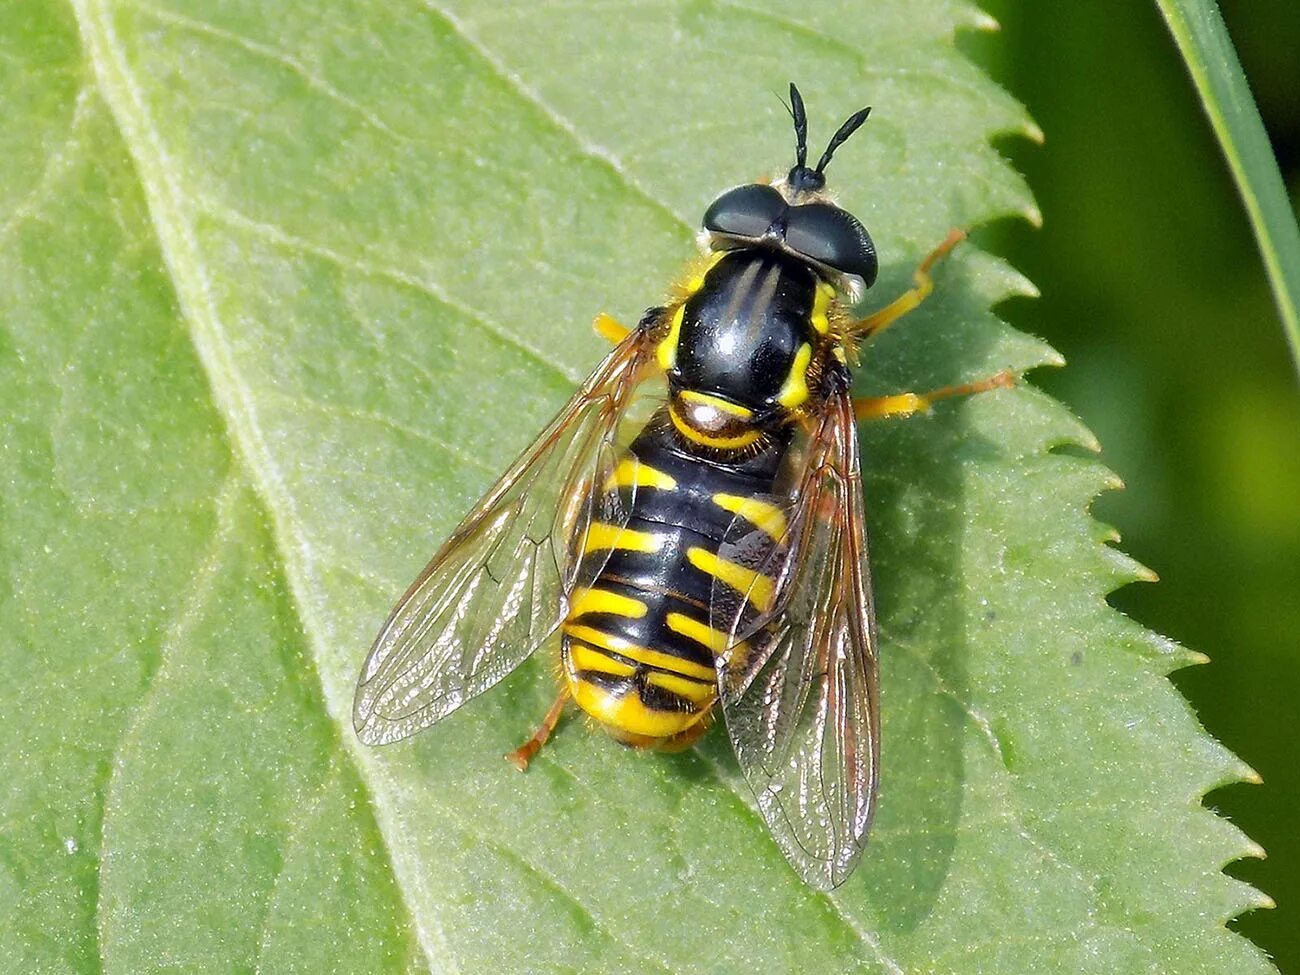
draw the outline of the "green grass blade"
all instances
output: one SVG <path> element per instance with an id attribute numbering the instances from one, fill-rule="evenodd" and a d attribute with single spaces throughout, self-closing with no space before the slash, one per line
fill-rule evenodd
<path id="1" fill-rule="evenodd" d="M 1213 0 L 1156 0 L 1194 81 L 1243 200 L 1263 258 L 1293 356 L 1300 370 L 1300 233 L 1263 124 L 1220 13 Z"/>

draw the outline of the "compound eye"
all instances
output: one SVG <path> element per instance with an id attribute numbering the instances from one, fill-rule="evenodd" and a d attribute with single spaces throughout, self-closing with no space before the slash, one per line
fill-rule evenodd
<path id="1" fill-rule="evenodd" d="M 861 277 L 868 288 L 872 285 L 877 275 L 878 263 L 874 245 L 864 226 L 856 217 L 841 208 L 828 204 L 818 203 L 792 207 L 789 214 L 785 240 L 788 248 L 816 262 L 841 272 Z"/>
<path id="2" fill-rule="evenodd" d="M 781 194 L 770 186 L 762 184 L 747 184 L 725 192 L 710 205 L 703 218 L 703 226 L 707 231 L 721 235 L 752 239 L 762 238 L 771 226 L 787 210 L 787 204 Z"/>

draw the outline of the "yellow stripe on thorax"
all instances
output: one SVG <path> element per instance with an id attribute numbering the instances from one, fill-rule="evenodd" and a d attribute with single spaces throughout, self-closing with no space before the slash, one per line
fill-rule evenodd
<path id="1" fill-rule="evenodd" d="M 828 314 L 830 303 L 836 294 L 833 287 L 822 280 L 817 286 L 810 321 L 817 333 L 823 335 L 827 334 L 829 330 L 829 318 Z"/>
<path id="2" fill-rule="evenodd" d="M 673 317 L 668 334 L 660 343 L 656 351 L 657 358 L 661 368 L 667 371 L 671 370 L 675 363 L 681 328 L 685 310 L 685 302 L 677 308 Z"/>
<path id="3" fill-rule="evenodd" d="M 810 393 L 807 381 L 808 368 L 811 360 L 812 349 L 808 343 L 803 343 L 798 350 L 790 371 L 777 398 L 778 402 L 789 409 L 796 408 L 809 398 Z"/>
<path id="4" fill-rule="evenodd" d="M 714 503 L 723 509 L 744 519 L 768 535 L 775 541 L 779 542 L 784 538 L 787 528 L 787 520 L 785 514 L 779 507 L 763 500 L 721 493 L 713 495 L 712 499 Z"/>
<path id="5" fill-rule="evenodd" d="M 753 415 L 752 410 L 723 398 L 710 394 L 694 390 L 682 390 L 678 395 L 685 401 L 708 405 L 722 412 L 744 419 L 750 419 Z"/>
<path id="6" fill-rule="evenodd" d="M 774 583 L 771 577 L 720 557 L 700 547 L 691 547 L 687 552 L 688 561 L 698 569 L 718 579 L 742 595 L 761 612 L 765 612 L 771 608 L 774 595 Z"/>
<path id="7" fill-rule="evenodd" d="M 592 522 L 588 527 L 583 548 L 584 554 L 603 549 L 636 551 L 650 553 L 659 551 L 663 544 L 663 538 L 651 532 L 634 530 L 601 522 Z"/>

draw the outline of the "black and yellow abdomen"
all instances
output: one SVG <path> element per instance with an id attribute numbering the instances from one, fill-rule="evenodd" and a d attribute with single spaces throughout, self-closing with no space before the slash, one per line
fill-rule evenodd
<path id="1" fill-rule="evenodd" d="M 720 558 L 718 551 L 734 519 L 741 517 L 780 537 L 782 512 L 757 498 L 770 492 L 785 444 L 777 437 L 743 460 L 704 460 L 692 453 L 661 410 L 634 442 L 612 475 L 619 489 L 633 504 L 626 524 L 618 527 L 594 522 L 587 531 L 581 576 L 591 577 L 589 566 L 601 566 L 592 583 L 573 594 L 563 632 L 562 657 L 565 676 L 575 701 L 618 739 L 632 745 L 670 748 L 687 746 L 706 728 L 706 718 L 716 699 L 715 656 L 726 648 L 727 635 L 709 626 L 709 607 L 715 585 L 723 585 L 763 609 L 775 583 L 750 569 Z"/>

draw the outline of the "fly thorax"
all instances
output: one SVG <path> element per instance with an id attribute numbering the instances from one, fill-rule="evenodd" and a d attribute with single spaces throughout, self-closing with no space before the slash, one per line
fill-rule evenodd
<path id="1" fill-rule="evenodd" d="M 810 267 L 776 252 L 763 249 L 748 249 L 728 254 L 710 268 L 701 284 L 681 308 L 672 339 L 674 345 L 668 371 L 671 387 L 692 392 L 675 397 L 680 417 L 695 429 L 711 431 L 734 427 L 737 419 L 761 422 L 787 404 L 792 374 L 805 370 L 816 336 L 811 322 L 818 282 Z"/>

